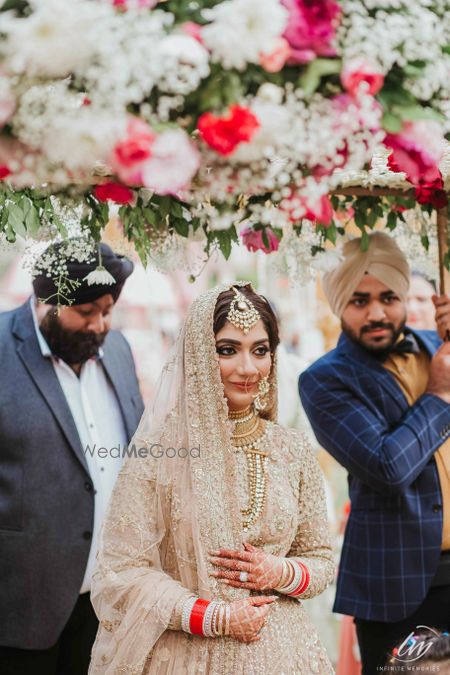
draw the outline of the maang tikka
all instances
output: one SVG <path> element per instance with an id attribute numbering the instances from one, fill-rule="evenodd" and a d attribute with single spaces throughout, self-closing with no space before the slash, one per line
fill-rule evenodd
<path id="1" fill-rule="evenodd" d="M 247 298 L 235 287 L 232 288 L 236 296 L 231 303 L 227 316 L 227 320 L 236 327 L 242 330 L 246 335 L 249 331 L 261 318 L 259 313 L 256 309 L 251 301 Z"/>

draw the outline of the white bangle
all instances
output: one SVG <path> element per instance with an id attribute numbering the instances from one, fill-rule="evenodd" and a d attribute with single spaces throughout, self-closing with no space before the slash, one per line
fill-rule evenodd
<path id="1" fill-rule="evenodd" d="M 190 630 L 190 618 L 192 610 L 194 605 L 197 600 L 197 596 L 189 596 L 183 604 L 181 623 L 182 630 L 187 633 L 192 634 Z"/>
<path id="2" fill-rule="evenodd" d="M 206 637 L 215 637 L 212 627 L 212 618 L 215 611 L 218 603 L 215 601 L 211 601 L 208 605 L 205 611 L 203 618 L 203 635 Z"/>
<path id="3" fill-rule="evenodd" d="M 284 594 L 288 594 L 292 592 L 297 589 L 301 582 L 303 575 L 303 571 L 300 565 L 293 560 L 288 560 L 288 564 L 292 566 L 294 571 L 294 577 L 291 583 L 283 588 L 277 590 Z"/>
<path id="4" fill-rule="evenodd" d="M 230 634 L 231 611 L 231 609 L 230 604 L 226 604 L 225 609 L 225 630 L 223 634 L 225 636 L 229 636 Z"/>

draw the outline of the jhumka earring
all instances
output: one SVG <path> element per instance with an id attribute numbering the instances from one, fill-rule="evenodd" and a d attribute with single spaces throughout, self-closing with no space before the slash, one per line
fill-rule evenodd
<path id="1" fill-rule="evenodd" d="M 261 318 L 259 313 L 256 309 L 251 301 L 247 298 L 235 287 L 232 288 L 236 296 L 231 303 L 227 316 L 227 320 L 236 327 L 242 330 L 246 335 L 249 331 Z"/>
<path id="2" fill-rule="evenodd" d="M 258 393 L 254 400 L 254 406 L 257 411 L 263 410 L 267 407 L 269 400 L 269 396 L 270 384 L 267 376 L 260 379 L 258 386 Z"/>

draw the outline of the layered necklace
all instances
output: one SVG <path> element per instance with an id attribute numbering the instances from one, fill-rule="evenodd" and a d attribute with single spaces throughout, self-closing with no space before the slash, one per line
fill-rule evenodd
<path id="1" fill-rule="evenodd" d="M 266 469 L 267 453 L 260 449 L 264 443 L 266 432 L 266 422 L 257 413 L 252 405 L 243 411 L 229 411 L 229 418 L 236 424 L 231 439 L 234 448 L 244 451 L 246 455 L 248 472 L 249 500 L 248 507 L 240 510 L 243 516 L 243 528 L 245 532 L 258 519 L 264 508 L 266 497 Z"/>

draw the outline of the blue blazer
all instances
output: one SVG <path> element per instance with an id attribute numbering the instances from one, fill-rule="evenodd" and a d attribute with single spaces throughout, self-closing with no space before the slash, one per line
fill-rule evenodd
<path id="1" fill-rule="evenodd" d="M 347 470 L 351 508 L 345 534 L 339 571 L 334 611 L 362 619 L 389 622 L 399 621 L 412 614 L 425 598 L 438 565 L 442 535 L 442 497 L 434 453 L 450 435 L 450 405 L 433 395 L 424 393 L 411 407 L 395 379 L 376 358 L 342 334 L 336 348 L 318 360 L 300 376 L 299 389 L 302 402 L 319 443 Z M 411 331 L 431 357 L 442 342 L 435 331 Z"/>

